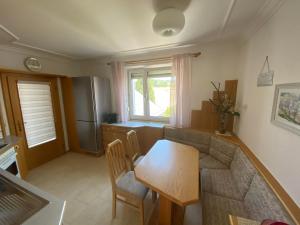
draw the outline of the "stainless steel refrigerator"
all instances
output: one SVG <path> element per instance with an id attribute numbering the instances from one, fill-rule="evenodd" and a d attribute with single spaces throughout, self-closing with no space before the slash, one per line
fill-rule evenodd
<path id="1" fill-rule="evenodd" d="M 73 88 L 73 92 L 75 103 L 75 107 L 76 123 L 78 138 L 79 138 L 80 148 L 86 151 L 100 154 L 105 152 L 102 148 L 101 137 L 101 131 L 100 126 L 103 121 L 104 114 L 111 113 L 111 95 L 110 82 L 108 78 L 96 77 L 95 75 L 90 77 L 76 77 L 72 78 Z"/>

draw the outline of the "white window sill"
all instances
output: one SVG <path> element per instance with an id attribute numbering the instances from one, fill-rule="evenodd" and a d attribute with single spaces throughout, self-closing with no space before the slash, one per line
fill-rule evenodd
<path id="1" fill-rule="evenodd" d="M 123 122 L 115 123 L 112 125 L 131 127 L 139 127 L 146 126 L 151 127 L 162 128 L 167 125 L 168 125 L 168 123 L 160 122 L 147 121 L 135 120 L 131 120 L 127 122 Z"/>

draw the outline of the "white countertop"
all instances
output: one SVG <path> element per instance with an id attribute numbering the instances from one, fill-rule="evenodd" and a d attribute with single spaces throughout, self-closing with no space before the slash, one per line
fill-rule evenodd
<path id="1" fill-rule="evenodd" d="M 5 144 L 7 145 L 1 148 L 0 149 L 0 155 L 3 154 L 3 153 L 16 145 L 20 139 L 19 137 L 15 136 L 11 136 L 13 135 L 9 136 L 8 136 L 4 138 L 0 138 L 0 144 Z"/>
<path id="2" fill-rule="evenodd" d="M 138 121 L 130 120 L 132 121 L 122 122 L 108 124 L 111 125 L 117 126 L 130 127 L 134 128 L 143 127 L 149 127 L 162 128 L 167 125 L 167 124 L 160 122 L 143 121 Z"/>
<path id="3" fill-rule="evenodd" d="M 62 223 L 63 216 L 66 202 L 55 197 L 48 193 L 43 191 L 36 187 L 28 183 L 4 170 L 0 169 L 0 176 L 3 176 L 8 179 L 12 182 L 20 186 L 38 196 L 48 201 L 49 203 L 32 216 L 22 223 L 21 225 L 61 225 Z"/>

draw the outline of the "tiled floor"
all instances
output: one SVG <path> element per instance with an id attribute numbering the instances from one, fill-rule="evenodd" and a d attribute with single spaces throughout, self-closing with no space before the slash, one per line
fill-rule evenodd
<path id="1" fill-rule="evenodd" d="M 117 217 L 112 220 L 111 213 L 112 196 L 111 193 L 111 185 L 106 162 L 105 157 L 94 157 L 86 154 L 68 153 L 31 171 L 26 180 L 32 184 L 58 197 L 67 201 L 64 219 L 64 225 L 139 225 L 140 221 L 140 215 L 137 211 L 130 207 L 121 203 L 117 204 Z M 153 209 L 153 205 L 151 199 L 151 194 L 149 191 L 145 204 L 145 210 L 146 218 L 149 218 Z"/>

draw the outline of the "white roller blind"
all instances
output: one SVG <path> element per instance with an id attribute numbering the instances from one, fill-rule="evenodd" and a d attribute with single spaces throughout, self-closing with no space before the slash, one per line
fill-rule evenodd
<path id="1" fill-rule="evenodd" d="M 56 139 L 56 135 L 52 104 L 51 95 L 50 85 L 46 82 L 42 83 L 31 83 L 19 81 L 18 84 L 19 95 L 21 107 L 25 130 L 28 147 L 30 148 Z"/>

